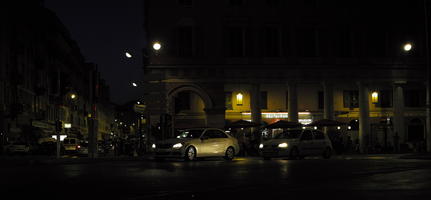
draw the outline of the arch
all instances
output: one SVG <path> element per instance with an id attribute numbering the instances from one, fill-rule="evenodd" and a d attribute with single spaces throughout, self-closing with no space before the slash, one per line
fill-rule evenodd
<path id="1" fill-rule="evenodd" d="M 203 89 L 196 85 L 192 84 L 187 84 L 189 85 L 182 85 L 170 90 L 168 93 L 168 97 L 169 99 L 177 95 L 178 93 L 186 91 L 190 91 L 196 93 L 203 101 L 205 105 L 205 109 L 212 109 L 213 107 L 213 102 L 207 92 L 206 93 Z"/>
<path id="2" fill-rule="evenodd" d="M 407 141 L 411 142 L 424 141 L 425 139 L 425 129 L 424 124 L 421 119 L 417 118 L 413 118 L 415 119 L 410 120 L 408 126 L 408 135 Z"/>

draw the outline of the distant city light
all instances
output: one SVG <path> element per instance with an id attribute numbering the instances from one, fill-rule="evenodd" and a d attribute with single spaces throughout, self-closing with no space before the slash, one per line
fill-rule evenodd
<path id="1" fill-rule="evenodd" d="M 132 85 L 133 87 L 137 87 L 138 86 L 137 83 L 133 82 Z"/>
<path id="2" fill-rule="evenodd" d="M 69 129 L 73 126 L 72 125 L 71 123 L 65 123 L 64 126 L 64 128 Z"/>
<path id="3" fill-rule="evenodd" d="M 126 52 L 125 54 L 127 58 L 132 58 L 132 55 L 130 53 Z"/>
<path id="4" fill-rule="evenodd" d="M 76 98 L 76 94 L 72 94 L 70 95 L 71 99 L 75 99 Z"/>

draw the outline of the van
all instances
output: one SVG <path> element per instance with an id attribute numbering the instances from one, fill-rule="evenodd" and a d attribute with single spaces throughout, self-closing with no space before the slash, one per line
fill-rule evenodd
<path id="1" fill-rule="evenodd" d="M 81 148 L 81 144 L 79 139 L 75 138 L 65 138 L 63 142 L 64 149 L 66 153 L 77 153 L 80 148 Z"/>

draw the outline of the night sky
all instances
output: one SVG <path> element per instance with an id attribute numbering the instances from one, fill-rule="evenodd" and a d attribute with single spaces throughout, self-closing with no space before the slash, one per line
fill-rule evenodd
<path id="1" fill-rule="evenodd" d="M 115 103 L 121 104 L 134 99 L 139 98 L 139 92 L 137 88 L 131 87 L 131 82 L 141 80 L 143 75 L 142 66 L 142 57 L 141 50 L 144 45 L 144 41 L 142 24 L 143 20 L 142 7 L 142 0 L 75 0 L 71 1 L 57 0 L 45 0 L 45 6 L 55 12 L 71 33 L 72 39 L 76 40 L 87 62 L 92 62 L 98 64 L 103 77 L 107 82 L 111 89 L 111 100 Z M 126 58 L 125 53 L 127 51 L 133 55 L 132 59 Z"/>

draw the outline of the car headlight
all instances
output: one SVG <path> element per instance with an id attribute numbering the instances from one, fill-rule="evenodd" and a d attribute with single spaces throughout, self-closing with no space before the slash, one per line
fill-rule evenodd
<path id="1" fill-rule="evenodd" d="M 156 148 L 156 144 L 152 144 L 152 148 L 155 149 Z"/>
<path id="2" fill-rule="evenodd" d="M 262 149 L 264 146 L 265 145 L 261 144 L 259 145 L 259 149 Z"/>
<path id="3" fill-rule="evenodd" d="M 184 145 L 181 143 L 176 143 L 178 144 L 174 144 L 173 147 L 174 148 L 178 149 L 182 147 Z"/>
<path id="4" fill-rule="evenodd" d="M 282 143 L 277 146 L 280 148 L 287 148 L 288 146 L 288 144 L 286 143 Z"/>

